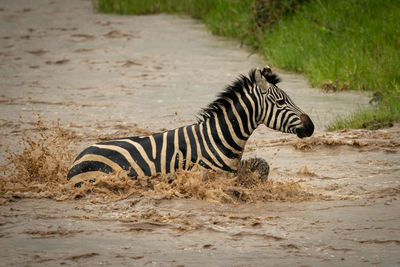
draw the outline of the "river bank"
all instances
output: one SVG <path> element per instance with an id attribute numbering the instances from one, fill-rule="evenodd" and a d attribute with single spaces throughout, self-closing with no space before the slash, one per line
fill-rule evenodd
<path id="1" fill-rule="evenodd" d="M 337 119 L 329 125 L 330 130 L 357 128 L 375 129 L 389 127 L 395 122 L 400 120 L 400 89 L 397 67 L 400 63 L 400 56 L 398 52 L 398 40 L 400 25 L 400 6 L 397 1 L 388 0 L 384 3 L 368 0 L 362 3 L 343 0 L 333 2 L 328 0 L 314 1 L 287 0 L 283 1 L 271 0 L 222 1 L 208 0 L 164 0 L 150 0 L 145 2 L 134 0 L 99 0 L 94 2 L 94 7 L 100 12 L 122 14 L 137 14 L 171 13 L 188 15 L 203 22 L 213 34 L 235 39 L 248 46 L 256 53 L 262 56 L 274 67 L 278 67 L 304 74 L 314 87 L 319 87 L 325 90 L 336 91 L 358 90 L 371 92 L 373 105 Z"/>
<path id="2" fill-rule="evenodd" d="M 143 181 L 131 186 L 140 193 L 130 194 L 111 182 L 79 194 L 62 182 L 54 191 L 43 192 L 44 183 L 30 183 L 28 175 L 13 184 L 2 183 L 0 203 L 0 266 L 100 265 L 227 265 L 258 266 L 267 262 L 273 265 L 363 264 L 390 265 L 399 264 L 399 176 L 400 128 L 397 123 L 391 129 L 325 132 L 323 127 L 339 114 L 345 114 L 368 103 L 368 98 L 357 94 L 325 93 L 311 87 L 301 76 L 276 70 L 284 79 L 280 85 L 302 109 L 309 113 L 317 127 L 314 136 L 303 140 L 261 127 L 254 133 L 246 147 L 245 157 L 263 157 L 271 166 L 270 180 L 276 186 L 258 185 L 252 189 L 235 187 L 234 201 L 211 196 L 225 192 L 222 186 L 230 185 L 223 180 L 210 181 L 209 187 L 203 182 L 203 175 L 185 174 L 193 192 L 201 188 L 205 194 L 179 195 L 183 192 L 172 187 L 159 192 Z M 43 178 L 52 179 L 50 169 L 61 165 L 67 168 L 72 158 L 84 147 L 100 140 L 153 132 L 193 123 L 197 112 L 214 99 L 215 95 L 240 74 L 266 62 L 242 48 L 240 44 L 210 35 L 202 25 L 190 19 L 164 15 L 129 17 L 99 14 L 92 10 L 91 1 L 43 1 L 5 1 L 0 13 L 0 18 L 5 26 L 0 28 L 1 45 L 0 80 L 0 152 L 2 165 L 7 162 L 11 152 L 20 155 L 26 166 L 41 169 Z M 6 180 L 17 174 L 16 170 L 1 179 Z M 35 141 L 39 146 L 30 146 L 26 139 Z M 75 141 L 63 146 L 63 138 Z M 272 188 L 277 195 L 264 194 Z M 59 172 L 56 179 L 62 179 L 63 172 Z M 44 157 L 46 161 L 34 161 Z"/>

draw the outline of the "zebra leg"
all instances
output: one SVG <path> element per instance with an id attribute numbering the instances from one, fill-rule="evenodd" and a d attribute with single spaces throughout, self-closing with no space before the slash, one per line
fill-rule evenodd
<path id="1" fill-rule="evenodd" d="M 267 181 L 269 173 L 270 168 L 268 163 L 264 159 L 255 157 L 256 158 L 250 158 L 245 160 L 241 160 L 238 167 L 237 174 L 238 178 L 237 179 L 237 183 L 245 187 L 252 187 L 262 182 Z"/>

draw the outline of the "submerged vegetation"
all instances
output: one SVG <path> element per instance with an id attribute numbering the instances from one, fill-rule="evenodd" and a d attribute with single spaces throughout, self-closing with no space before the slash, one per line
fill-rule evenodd
<path id="1" fill-rule="evenodd" d="M 396 0 L 379 1 L 369 0 L 355 1 L 341 0 L 335 1 L 323 0 L 174 0 L 99 0 L 94 4 L 99 12 L 126 14 L 136 14 L 171 13 L 187 14 L 204 22 L 212 33 L 237 39 L 264 56 L 266 60 L 275 66 L 302 73 L 307 76 L 312 85 L 331 90 L 360 90 L 373 92 L 375 105 L 369 109 L 360 111 L 347 118 L 340 118 L 329 127 L 331 130 L 343 128 L 376 128 L 389 126 L 393 122 L 400 120 L 400 2 Z"/>

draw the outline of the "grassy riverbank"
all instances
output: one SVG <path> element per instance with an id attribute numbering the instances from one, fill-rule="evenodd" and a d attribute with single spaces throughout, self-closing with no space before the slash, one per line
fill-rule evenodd
<path id="1" fill-rule="evenodd" d="M 343 128 L 375 128 L 384 127 L 400 120 L 400 3 L 396 0 L 375 1 L 371 0 L 356 1 L 340 0 L 336 1 L 322 0 L 197 0 L 98 0 L 96 7 L 100 12 L 124 14 L 178 13 L 187 14 L 204 22 L 212 33 L 238 39 L 265 57 L 266 61 L 274 66 L 302 73 L 308 78 L 313 86 L 321 87 L 327 90 L 364 90 L 373 92 L 376 105 L 367 110 L 363 110 L 347 118 L 341 118 L 330 126 L 331 130 Z"/>

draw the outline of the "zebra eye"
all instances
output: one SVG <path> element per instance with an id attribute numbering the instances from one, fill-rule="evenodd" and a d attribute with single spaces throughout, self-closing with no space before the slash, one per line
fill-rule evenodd
<path id="1" fill-rule="evenodd" d="M 283 99 L 279 99 L 277 100 L 276 101 L 277 105 L 281 106 L 285 105 L 286 101 Z"/>

